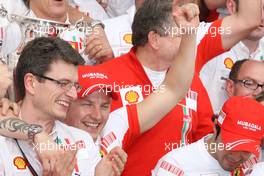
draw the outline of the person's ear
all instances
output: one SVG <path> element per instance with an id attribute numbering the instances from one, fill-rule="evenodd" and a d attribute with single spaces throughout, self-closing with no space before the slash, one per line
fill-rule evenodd
<path id="1" fill-rule="evenodd" d="M 27 92 L 33 95 L 35 94 L 36 90 L 36 82 L 38 81 L 36 77 L 31 73 L 27 73 L 24 77 L 24 80 L 25 92 Z"/>
<path id="2" fill-rule="evenodd" d="M 231 15 L 237 12 L 237 5 L 235 1 L 233 0 L 227 0 L 226 3 L 226 7 L 228 11 L 229 14 Z"/>
<path id="3" fill-rule="evenodd" d="M 234 96 L 235 88 L 235 84 L 233 80 L 227 79 L 226 82 L 226 90 L 228 97 L 230 97 Z"/>
<path id="4" fill-rule="evenodd" d="M 153 49 L 158 50 L 160 45 L 160 35 L 153 31 L 150 31 L 148 34 L 148 42 L 152 48 L 155 48 Z"/>

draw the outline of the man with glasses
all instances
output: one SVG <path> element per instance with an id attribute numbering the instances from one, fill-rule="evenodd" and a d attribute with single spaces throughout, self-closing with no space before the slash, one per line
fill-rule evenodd
<path id="1" fill-rule="evenodd" d="M 229 97 L 234 96 L 248 96 L 254 98 L 256 98 L 260 93 L 264 91 L 264 63 L 263 61 L 259 61 L 251 60 L 244 59 L 244 60 L 237 61 L 232 68 L 229 77 L 226 82 L 226 90 L 227 94 Z"/>
<path id="2" fill-rule="evenodd" d="M 23 50 L 19 59 L 16 69 L 16 76 L 15 83 L 19 97 L 22 101 L 19 119 L 5 119 L 0 124 L 0 131 L 7 126 L 11 126 L 13 132 L 22 132 L 22 139 L 30 139 L 25 141 L 0 136 L 0 175 L 34 175 L 63 175 L 79 175 L 86 176 L 94 175 L 98 176 L 103 175 L 113 174 L 113 172 L 118 175 L 121 172 L 126 160 L 126 154 L 120 149 L 113 150 L 112 153 L 102 160 L 92 138 L 88 133 L 66 125 L 61 122 L 65 119 L 70 103 L 77 98 L 77 92 L 82 89 L 77 82 L 78 78 L 77 69 L 77 65 L 81 65 L 85 62 L 80 55 L 66 42 L 58 38 L 46 38 L 42 37 L 29 42 Z M 39 160 L 45 151 L 54 151 L 54 157 L 50 160 Z M 51 141 L 47 144 L 42 143 L 40 139 L 48 133 L 55 142 Z"/>

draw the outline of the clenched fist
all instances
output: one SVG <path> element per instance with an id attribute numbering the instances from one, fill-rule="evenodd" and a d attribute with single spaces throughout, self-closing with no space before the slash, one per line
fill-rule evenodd
<path id="1" fill-rule="evenodd" d="M 185 4 L 181 6 L 180 6 L 175 2 L 174 1 L 172 14 L 175 22 L 178 28 L 180 28 L 181 34 L 190 34 L 196 32 L 197 28 L 199 25 L 199 8 L 196 4 L 190 3 Z"/>

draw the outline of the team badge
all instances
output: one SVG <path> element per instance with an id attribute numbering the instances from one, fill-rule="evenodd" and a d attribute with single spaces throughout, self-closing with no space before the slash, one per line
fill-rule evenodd
<path id="1" fill-rule="evenodd" d="M 13 161 L 14 167 L 15 165 L 17 169 L 21 170 L 25 170 L 27 165 L 25 159 L 23 157 L 19 156 L 18 156 L 14 158 Z"/>
<path id="2" fill-rule="evenodd" d="M 228 57 L 228 59 L 227 57 L 224 61 L 224 64 L 226 68 L 231 70 L 232 66 L 233 68 L 234 63 L 232 59 Z"/>
<path id="3" fill-rule="evenodd" d="M 232 172 L 232 176 L 244 176 L 242 169 L 239 167 L 237 168 Z"/>

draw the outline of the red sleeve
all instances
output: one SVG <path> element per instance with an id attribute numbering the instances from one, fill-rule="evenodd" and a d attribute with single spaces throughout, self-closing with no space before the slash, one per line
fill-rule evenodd
<path id="1" fill-rule="evenodd" d="M 129 126 L 128 130 L 124 137 L 123 144 L 123 148 L 126 150 L 135 140 L 139 135 L 140 137 L 140 128 L 139 123 L 137 109 L 137 105 L 135 104 L 130 105 L 126 106 L 128 118 L 128 122 Z"/>
<path id="2" fill-rule="evenodd" d="M 197 116 L 196 121 L 197 124 L 196 129 L 193 134 L 193 141 L 196 141 L 200 139 L 206 135 L 210 133 L 213 133 L 213 123 L 211 119 L 213 112 L 210 100 L 208 95 L 198 75 L 196 74 L 195 76 L 194 83 L 196 86 L 199 93 L 197 103 Z"/>
<path id="3" fill-rule="evenodd" d="M 198 74 L 199 73 L 203 66 L 211 59 L 220 54 L 226 51 L 223 49 L 221 33 L 222 32 L 224 31 L 220 30 L 222 25 L 222 19 L 221 19 L 212 23 L 207 32 L 200 42 L 197 48 L 197 52 L 195 70 Z"/>

